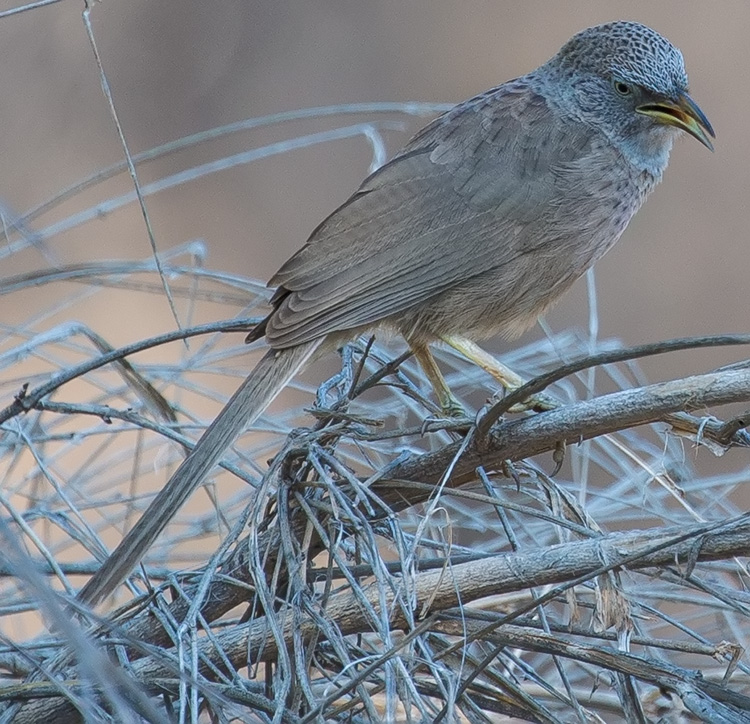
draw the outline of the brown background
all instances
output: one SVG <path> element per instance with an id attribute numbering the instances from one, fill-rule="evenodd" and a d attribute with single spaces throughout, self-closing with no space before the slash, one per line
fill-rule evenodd
<path id="1" fill-rule="evenodd" d="M 750 110 L 750 1 L 671 0 L 607 1 L 353 0 L 103 0 L 91 12 L 94 33 L 130 149 L 134 153 L 223 124 L 299 108 L 371 101 L 458 101 L 542 64 L 574 33 L 586 26 L 619 18 L 640 20 L 662 32 L 684 51 L 694 97 L 712 121 L 718 136 L 714 155 L 690 138 L 677 145 L 667 177 L 616 247 L 597 267 L 600 338 L 617 337 L 629 345 L 686 335 L 750 331 L 748 319 L 750 148 L 747 133 Z M 68 0 L 0 20 L 0 209 L 4 223 L 123 157 L 81 15 L 81 0 Z M 318 222 L 348 196 L 367 173 L 372 152 L 359 137 L 296 151 L 199 179 L 146 199 L 158 246 L 163 253 L 194 238 L 204 240 L 209 268 L 265 279 L 301 244 Z M 60 282 L 0 297 L 0 325 L 27 323 L 35 335 L 71 320 L 82 320 L 116 347 L 175 327 L 164 296 L 106 287 L 84 300 L 85 287 Z M 107 546 L 118 542 L 145 498 L 127 507 L 134 443 L 128 434 L 116 435 L 125 452 L 107 447 L 98 432 L 67 441 L 54 461 L 59 480 L 70 484 Z M 0 259 L 0 280 L 51 265 L 109 259 L 149 259 L 149 241 L 136 203 L 46 240 L 46 255 L 34 248 Z M 349 117 L 296 123 L 230 136 L 139 167 L 142 183 L 268 143 L 355 122 Z M 184 511 L 194 527 L 172 527 L 169 563 L 196 566 L 215 545 L 214 501 L 196 493 Z M 631 497 L 594 510 L 609 528 L 647 521 L 652 500 L 676 522 L 689 516 L 635 469 Z M 83 342 L 68 359 L 55 345 L 38 359 L 26 357 L 2 376 L 4 406 L 26 380 L 39 385 L 55 368 L 94 354 Z M 677 354 L 643 363 L 653 381 L 703 371 L 750 353 L 716 350 Z M 78 196 L 29 225 L 35 232 L 133 188 L 124 174 Z M 202 390 L 219 390 L 223 400 L 240 380 L 214 374 L 217 359 L 199 387 L 167 392 L 191 410 L 201 406 L 207 421 L 221 406 Z M 547 318 L 553 329 L 586 328 L 586 286 L 581 282 Z M 160 487 L 180 449 L 149 437 L 154 463 L 138 481 L 138 493 Z M 128 406 L 108 389 L 79 381 L 66 386 L 61 399 Z M 746 467 L 747 451 L 736 451 L 719 461 L 686 445 L 686 457 L 710 473 Z M 588 499 L 607 503 L 610 478 L 628 492 L 626 466 L 605 470 L 592 476 Z M 50 546 L 61 559 L 92 559 L 53 526 Z M 39 620 L 23 615 L 3 621 L 4 630 L 19 640 L 38 631 Z M 747 486 L 714 487 L 719 515 L 726 496 L 747 510 Z M 408 127 L 386 137 L 391 153 L 425 121 L 393 115 Z M 239 309 L 205 303 L 191 321 L 227 318 Z M 20 464 L 12 458 L 8 469 L 33 483 L 37 462 L 29 453 Z M 244 489 L 221 484 L 220 493 L 234 501 L 226 516 L 247 502 Z M 26 340 L 22 333 L 3 336 L 0 353 Z M 180 353 L 171 346 L 137 358 L 153 360 Z M 281 440 L 270 435 L 261 462 L 272 456 Z M 68 423 L 71 430 L 99 422 L 79 415 Z M 468 544 L 478 535 L 470 525 L 455 536 Z M 311 403 L 309 388 L 293 398 L 299 409 Z M 160 565 L 168 558 L 158 546 L 150 559 Z M 542 334 L 535 328 L 520 340 L 525 343 Z M 307 378 L 316 384 L 322 377 L 312 370 Z M 492 346 L 501 352 L 508 345 L 499 339 Z M 107 472 L 97 477 L 99 459 Z M 667 471 L 679 482 L 680 469 Z M 0 1 L 0 11 L 16 5 Z M 185 321 L 185 300 L 178 304 Z"/>
<path id="2" fill-rule="evenodd" d="M 601 337 L 616 336 L 633 343 L 691 334 L 747 331 L 747 243 L 750 154 L 747 132 L 750 109 L 750 2 L 665 2 L 484 2 L 477 0 L 305 0 L 181 0 L 105 2 L 92 7 L 93 28 L 128 142 L 133 153 L 217 125 L 284 110 L 365 101 L 458 101 L 545 62 L 570 35 L 586 26 L 613 19 L 636 19 L 657 28 L 684 51 L 693 94 L 714 124 L 718 137 L 714 155 L 690 139 L 677 145 L 665 182 L 597 270 Z M 87 175 L 123 158 L 81 18 L 81 2 L 62 3 L 0 20 L 2 200 L 13 213 L 20 213 Z M 321 218 L 347 197 L 366 173 L 371 151 L 362 139 L 330 143 L 226 171 L 149 198 L 148 205 L 160 250 L 198 237 L 206 240 L 209 266 L 265 279 L 299 246 Z M 49 245 L 59 261 L 148 257 L 150 247 L 138 209 L 133 206 L 54 238 Z M 122 305 L 104 294 L 91 309 L 75 311 L 114 344 L 121 344 L 173 326 L 164 298 L 139 296 Z M 267 142 L 335 126 L 331 119 L 242 134 L 140 168 L 143 183 L 181 169 Z M 679 355 L 650 367 L 652 378 L 711 367 L 739 354 L 710 352 L 710 356 Z M 123 176 L 34 223 L 34 230 L 131 187 Z M 587 322 L 583 283 L 548 318 L 555 330 Z M 48 287 L 36 294 L 2 299 L 4 320 L 28 314 L 30 301 L 43 308 L 55 303 L 60 287 Z M 49 264 L 36 250 L 4 262 L 3 276 Z M 408 118 L 408 133 L 388 135 L 390 152 L 423 122 Z"/>

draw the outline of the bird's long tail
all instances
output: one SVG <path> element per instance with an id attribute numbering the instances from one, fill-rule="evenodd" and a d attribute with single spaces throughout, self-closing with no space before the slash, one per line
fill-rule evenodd
<path id="1" fill-rule="evenodd" d="M 252 371 L 204 433 L 161 491 L 157 495 L 137 523 L 78 594 L 78 601 L 93 606 L 113 591 L 138 563 L 178 510 L 203 481 L 244 428 L 258 418 L 284 387 L 302 367 L 323 341 L 317 340 L 281 351 L 269 350 Z"/>

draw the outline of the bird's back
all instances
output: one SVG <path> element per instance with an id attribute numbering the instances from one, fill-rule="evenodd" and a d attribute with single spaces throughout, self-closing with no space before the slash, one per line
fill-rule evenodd
<path id="1" fill-rule="evenodd" d="M 447 329 L 478 339 L 499 332 L 514 334 L 524 328 L 614 243 L 651 186 L 599 133 L 552 110 L 530 75 L 505 84 L 463 103 L 426 126 L 395 158 L 364 181 L 359 190 L 316 229 L 305 246 L 282 267 L 270 283 L 278 288 L 265 330 L 270 345 L 281 349 L 327 334 L 360 329 L 380 322 L 428 340 Z"/>

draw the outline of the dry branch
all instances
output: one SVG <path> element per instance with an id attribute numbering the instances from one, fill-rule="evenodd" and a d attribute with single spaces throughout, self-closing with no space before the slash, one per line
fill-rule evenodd
<path id="1" fill-rule="evenodd" d="M 396 592 L 388 592 L 384 601 L 382 588 L 374 583 L 357 594 L 348 592 L 332 596 L 314 618 L 299 612 L 280 614 L 276 625 L 282 632 L 285 645 L 292 647 L 296 635 L 306 641 L 325 640 L 317 620 L 322 615 L 341 636 L 370 633 L 374 628 L 361 597 L 378 613 L 385 602 L 391 628 L 409 630 L 409 620 L 403 613 L 410 609 L 420 620 L 478 599 L 555 584 L 580 584 L 608 570 L 624 567 L 634 571 L 683 564 L 686 576 L 697 562 L 750 554 L 750 514 L 726 523 L 612 534 L 600 538 L 488 558 L 474 562 L 449 566 L 442 570 L 417 574 L 408 587 L 394 586 Z M 737 722 L 750 720 L 750 698 L 707 682 L 690 672 L 612 649 L 574 644 L 559 637 L 505 623 L 523 612 L 520 608 L 517 615 L 501 617 L 496 623 L 483 625 L 437 619 L 428 628 L 461 637 L 488 638 L 502 645 L 572 657 L 610 670 L 619 671 L 672 690 L 689 699 L 687 693 L 699 699 L 703 707 L 741 707 L 740 711 L 732 709 Z M 249 623 L 241 624 L 200 643 L 200 675 L 212 681 L 229 659 L 237 669 L 246 665 L 248 652 L 254 652 L 253 661 L 276 661 L 278 641 L 271 635 L 267 619 L 261 617 Z M 157 658 L 147 657 L 133 663 L 131 671 L 136 681 L 146 682 L 173 677 L 175 651 L 166 651 Z M 15 721 L 22 724 L 46 717 L 71 716 L 68 700 L 54 697 L 21 711 Z"/>
<path id="2" fill-rule="evenodd" d="M 376 347 L 344 356 L 344 370 L 320 389 L 313 427 L 288 431 L 311 420 L 298 409 L 279 410 L 223 459 L 220 482 L 232 476 L 249 484 L 229 505 L 209 487 L 215 507 L 189 522 L 165 549 L 152 549 L 147 568 L 132 579 L 135 591 L 145 571 L 162 585 L 116 612 L 92 618 L 88 640 L 78 635 L 74 604 L 50 586 L 46 600 L 67 623 L 40 639 L 0 644 L 0 666 L 11 684 L 0 691 L 0 721 L 78 720 L 83 712 L 131 713 L 153 722 L 170 709 L 159 697 L 178 699 L 183 714 L 200 705 L 214 717 L 270 720 L 281 705 L 284 721 L 377 721 L 389 705 L 428 722 L 460 712 L 468 718 L 501 715 L 546 723 L 605 714 L 643 720 L 651 692 L 664 690 L 705 721 L 747 722 L 750 669 L 744 657 L 750 613 L 742 556 L 750 552 L 750 522 L 737 516 L 746 484 L 744 469 L 733 477 L 699 475 L 674 441 L 685 436 L 717 451 L 748 446 L 747 411 L 724 422 L 706 415 L 711 407 L 750 400 L 750 371 L 745 365 L 654 385 L 633 386 L 632 369 L 612 365 L 645 353 L 748 342 L 747 335 L 669 341 L 582 358 L 574 338 L 560 357 L 575 361 L 559 367 L 553 346 L 526 355 L 550 371 L 531 380 L 524 395 L 560 380 L 553 392 L 580 395 L 579 382 L 561 378 L 596 362 L 621 391 L 563 405 L 543 414 L 504 419 L 487 431 L 490 415 L 476 421 L 423 420 L 432 408 L 406 355 L 389 362 Z M 111 350 L 109 343 L 84 325 L 66 325 L 20 341 L 0 358 L 11 371 L 3 384 L 7 405 L 0 413 L 8 489 L 22 501 L 2 497 L 9 520 L 43 586 L 53 577 L 70 593 L 79 585 L 65 577 L 91 574 L 93 564 L 65 564 L 71 544 L 93 558 L 103 551 L 98 536 L 128 529 L 148 491 L 139 477 L 166 470 L 191 445 L 187 428 L 165 421 L 173 412 L 196 428 L 204 426 L 181 392 L 222 400 L 223 395 L 190 379 L 192 370 L 240 379 L 248 369 L 245 349 L 227 349 L 218 336 L 171 366 L 120 361 L 159 343 L 246 326 L 259 313 L 260 285 L 213 272 L 170 265 L 168 271 L 191 282 L 174 288 L 176 298 L 239 304 L 257 294 L 244 320 L 193 327 L 90 357 L 89 350 Z M 126 276 L 150 270 L 149 264 L 68 267 L 8 278 L 1 294 L 60 279 L 130 290 L 161 288 Z M 19 585 L 18 565 L 0 565 L 5 615 L 41 610 L 40 600 Z M 214 530 L 223 516 L 232 529 L 207 563 L 203 553 L 185 561 L 193 541 Z M 109 654 L 113 675 L 89 676 L 79 653 L 93 644 Z M 530 459 L 544 453 L 557 457 L 565 444 L 570 469 L 552 480 Z M 107 493 L 119 456 L 134 484 L 125 501 Z M 452 383 L 460 394 L 487 383 L 463 366 Z M 16 364 L 32 355 L 46 360 L 51 371 L 31 377 Z M 376 403 L 362 394 L 376 385 L 390 388 Z M 30 452 L 36 469 L 18 474 L 20 460 Z M 87 444 L 85 466 L 73 453 Z M 664 425 L 636 433 L 634 429 L 654 421 Z M 276 455 L 266 476 L 260 462 Z"/>
<path id="3" fill-rule="evenodd" d="M 677 410 L 694 409 L 750 399 L 750 370 L 713 373 L 620 392 L 569 405 L 543 414 L 505 422 L 495 428 L 486 441 L 474 443 L 462 448 L 462 442 L 451 443 L 434 452 L 413 456 L 389 468 L 382 479 L 373 484 L 372 491 L 390 512 L 395 513 L 427 501 L 450 466 L 452 473 L 444 482 L 447 487 L 457 487 L 478 481 L 477 467 L 482 466 L 486 471 L 501 470 L 507 461 L 518 461 L 541 453 L 553 451 L 562 440 L 571 443 L 662 419 Z M 237 545 L 231 558 L 224 563 L 222 570 L 228 577 L 215 580 L 205 595 L 201 613 L 209 621 L 216 619 L 245 600 L 248 592 L 230 579 L 249 585 L 253 583 L 250 549 L 253 542 L 247 537 Z M 126 625 L 126 630 L 136 640 L 162 645 L 169 644 L 169 635 L 145 613 Z M 268 573 L 274 570 L 280 549 L 279 530 L 271 526 L 255 543 L 262 552 Z M 181 622 L 189 605 L 178 599 L 170 607 L 173 618 Z M 303 516 L 290 521 L 295 536 L 301 536 L 307 523 Z M 308 555 L 313 557 L 323 550 L 322 540 L 314 538 L 309 544 Z M 412 486 L 403 483 L 420 483 Z"/>

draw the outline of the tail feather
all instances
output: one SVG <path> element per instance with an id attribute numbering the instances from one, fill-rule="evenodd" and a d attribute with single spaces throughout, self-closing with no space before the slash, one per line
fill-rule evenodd
<path id="1" fill-rule="evenodd" d="M 323 341 L 317 340 L 281 351 L 269 350 L 252 371 L 204 433 L 161 491 L 157 495 L 137 523 L 78 594 L 78 601 L 93 606 L 112 592 L 137 564 L 178 510 L 198 487 L 244 428 L 256 420 L 291 379 L 303 366 Z"/>

